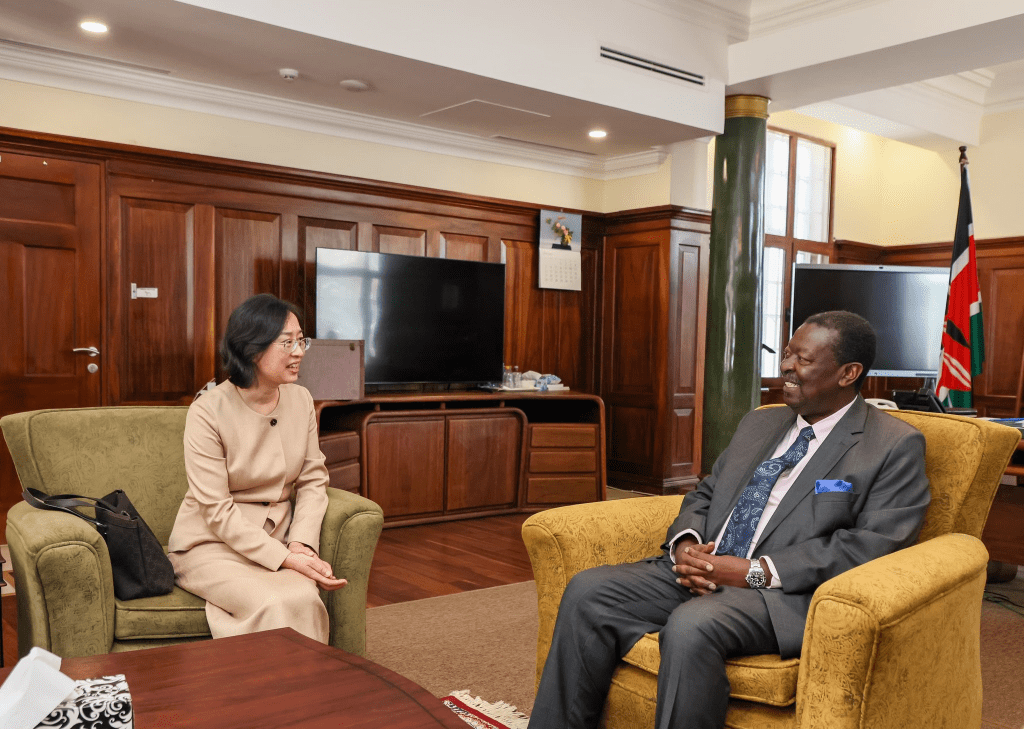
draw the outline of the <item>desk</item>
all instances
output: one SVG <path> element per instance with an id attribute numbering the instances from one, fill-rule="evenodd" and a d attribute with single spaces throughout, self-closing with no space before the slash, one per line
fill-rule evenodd
<path id="1" fill-rule="evenodd" d="M 239 636 L 115 654 L 64 659 L 61 671 L 77 679 L 124 673 L 131 693 L 136 727 L 207 729 L 325 729 L 339 727 L 387 727 L 391 729 L 465 729 L 466 725 L 438 699 L 413 682 L 370 661 L 318 643 L 288 628 Z M 0 668 L 0 682 L 11 671 Z"/>
<path id="2" fill-rule="evenodd" d="M 1017 565 L 1024 565 L 1024 487 L 1016 485 L 1001 485 L 998 490 L 987 520 L 982 539 L 990 554 L 990 560 Z M 1016 465 L 1009 465 L 1004 473 L 1013 476 L 1024 476 L 1024 466 Z M 1017 452 L 1024 452 L 1024 439 L 1017 444 Z"/>

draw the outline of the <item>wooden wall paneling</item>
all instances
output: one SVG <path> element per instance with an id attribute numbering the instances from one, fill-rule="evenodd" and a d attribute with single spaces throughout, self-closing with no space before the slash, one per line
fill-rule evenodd
<path id="1" fill-rule="evenodd" d="M 427 256 L 427 234 L 425 230 L 415 230 L 374 224 L 373 229 L 373 252 L 420 256 Z"/>
<path id="2" fill-rule="evenodd" d="M 281 215 L 279 236 L 280 240 L 278 296 L 285 300 L 293 303 L 301 309 L 303 305 L 305 276 L 304 265 L 304 259 L 299 257 L 298 232 L 298 225 L 299 215 L 292 213 L 286 212 Z M 305 330 L 305 316 L 304 311 L 299 323 Z"/>
<path id="3" fill-rule="evenodd" d="M 175 402 L 195 392 L 193 325 L 191 318 L 194 289 L 194 205 L 122 197 L 120 203 L 124 261 L 122 290 L 111 292 L 120 300 L 125 314 L 121 356 L 123 372 L 119 402 Z M 157 298 L 130 298 L 130 288 L 133 283 L 138 287 L 157 289 Z"/>
<path id="4" fill-rule="evenodd" d="M 666 479 L 687 479 L 695 475 L 700 463 L 701 422 L 698 413 L 702 411 L 702 402 L 698 403 L 697 362 L 698 346 L 703 343 L 704 321 L 702 314 L 702 290 L 703 254 L 708 247 L 707 235 L 698 232 L 673 230 L 673 268 L 672 283 L 677 289 L 672 298 L 675 303 L 671 325 L 678 345 L 669 348 L 670 378 L 669 382 L 671 422 Z"/>
<path id="5" fill-rule="evenodd" d="M 441 246 L 441 257 L 453 259 L 476 261 L 493 261 L 489 253 L 489 238 L 485 236 L 440 232 Z"/>
<path id="6" fill-rule="evenodd" d="M 833 245 L 833 252 L 829 260 L 834 263 L 857 265 L 858 264 L 881 264 L 884 258 L 884 250 L 880 246 L 858 243 L 853 241 L 837 240 Z"/>
<path id="7" fill-rule="evenodd" d="M 1019 370 L 1024 352 L 1024 292 L 1024 256 L 1016 257 L 979 258 L 979 277 L 985 333 L 986 359 L 981 378 L 981 389 L 975 385 L 979 409 L 988 417 L 1016 417 L 1015 406 Z"/>
<path id="8" fill-rule="evenodd" d="M 216 232 L 217 332 L 222 336 L 230 313 L 247 298 L 256 293 L 269 293 L 280 296 L 281 266 L 281 214 L 219 208 L 216 212 Z"/>
<path id="9" fill-rule="evenodd" d="M 216 327 L 217 295 L 216 268 L 216 210 L 212 205 L 200 204 L 195 207 L 194 217 L 193 256 L 194 283 L 192 301 L 194 376 L 193 391 L 198 392 L 211 380 L 216 379 L 220 368 L 219 341 L 222 334 Z M 189 404 L 192 398 L 187 393 L 181 404 Z"/>
<path id="10" fill-rule="evenodd" d="M 505 364 L 519 367 L 522 372 L 532 369 L 539 371 L 543 364 L 544 341 L 543 312 L 545 303 L 543 292 L 536 287 L 537 265 L 537 248 L 535 244 L 525 241 L 505 240 L 506 258 Z"/>
<path id="11" fill-rule="evenodd" d="M 191 371 L 193 381 L 179 396 L 187 399 L 211 377 L 217 359 L 216 346 L 228 311 L 248 294 L 265 289 L 296 301 L 315 319 L 315 280 L 309 257 L 311 221 L 331 221 L 349 229 L 359 250 L 385 249 L 431 255 L 502 261 L 504 241 L 519 241 L 535 247 L 538 221 L 537 206 L 382 182 L 98 142 L 0 129 L 0 142 L 15 144 L 17 148 L 80 154 L 102 162 L 107 174 L 107 235 L 110 300 L 106 310 L 111 329 L 110 366 L 105 367 L 110 404 L 117 404 L 128 391 L 125 336 L 129 303 L 121 295 L 128 285 L 121 201 L 127 199 L 191 207 L 193 230 L 191 260 L 191 298 L 184 305 L 191 316 L 192 332 L 177 337 L 190 342 L 191 349 L 179 371 Z M 532 250 L 511 261 L 511 280 L 523 284 L 516 297 L 508 297 L 507 350 L 516 350 L 520 368 L 554 371 L 573 389 L 596 390 L 600 364 L 595 355 L 599 346 L 601 252 L 604 216 L 585 214 L 583 233 L 585 287 L 578 295 L 544 294 L 537 289 Z M 157 393 L 153 402 L 175 402 L 174 392 Z M 175 251 L 177 266 L 190 257 L 184 249 Z M 247 286 L 242 279 L 250 263 L 254 282 Z M 518 262 L 528 266 L 524 276 L 514 271 Z"/>
<path id="12" fill-rule="evenodd" d="M 653 493 L 672 493 L 698 482 L 703 388 L 703 354 L 706 311 L 707 269 L 710 224 L 707 214 L 671 205 L 610 215 L 605 224 L 601 293 L 603 302 L 601 352 L 600 393 L 605 402 L 608 479 L 611 484 Z"/>
<path id="13" fill-rule="evenodd" d="M 358 222 L 317 219 L 299 217 L 297 228 L 297 257 L 304 262 L 301 286 L 302 296 L 297 303 L 302 306 L 305 320 L 303 324 L 307 336 L 315 336 L 316 328 L 316 248 L 324 248 L 350 250 L 358 250 Z"/>

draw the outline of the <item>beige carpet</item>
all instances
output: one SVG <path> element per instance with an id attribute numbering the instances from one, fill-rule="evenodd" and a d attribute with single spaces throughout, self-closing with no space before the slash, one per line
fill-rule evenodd
<path id="1" fill-rule="evenodd" d="M 537 616 L 535 585 L 532 581 L 369 609 L 367 613 L 367 657 L 418 683 L 439 698 L 461 688 L 490 702 L 506 701 L 528 714 L 533 707 Z M 988 600 L 982 605 L 981 647 L 984 696 L 982 729 L 1024 729 L 1024 615 Z M 1024 606 L 1024 568 L 1013 582 L 989 585 L 989 589 Z"/>
<path id="2" fill-rule="evenodd" d="M 490 702 L 504 701 L 529 714 L 533 704 L 537 628 L 537 602 L 535 582 L 525 582 L 367 609 L 367 658 L 413 680 L 439 698 L 462 688 Z"/>

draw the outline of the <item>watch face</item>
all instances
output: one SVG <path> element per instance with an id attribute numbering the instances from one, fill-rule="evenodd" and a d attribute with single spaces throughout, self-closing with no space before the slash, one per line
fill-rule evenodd
<path id="1" fill-rule="evenodd" d="M 746 577 L 746 581 L 751 588 L 764 588 L 766 581 L 766 577 L 764 572 L 759 563 L 754 560 Z"/>

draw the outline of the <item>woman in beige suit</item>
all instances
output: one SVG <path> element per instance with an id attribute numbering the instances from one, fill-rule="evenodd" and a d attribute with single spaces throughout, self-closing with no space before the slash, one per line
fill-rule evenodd
<path id="1" fill-rule="evenodd" d="M 329 640 L 328 615 L 317 588 L 332 590 L 345 586 L 347 580 L 334 578 L 330 564 L 318 557 L 321 524 L 326 510 L 328 475 L 319 445 L 312 398 L 306 389 L 294 383 L 310 340 L 303 337 L 295 307 L 270 295 L 262 293 L 247 300 L 231 313 L 220 351 L 229 379 L 198 397 L 187 413 L 184 438 L 185 462 L 189 487 L 170 535 L 169 552 L 179 586 L 207 600 L 207 618 L 214 638 L 288 626 L 324 644 Z"/>

